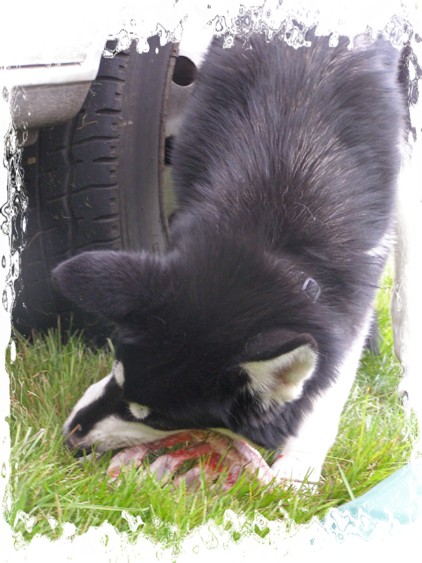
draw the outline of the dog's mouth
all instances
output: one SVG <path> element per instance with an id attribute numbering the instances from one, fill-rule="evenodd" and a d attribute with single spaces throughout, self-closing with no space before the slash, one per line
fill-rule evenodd
<path id="1" fill-rule="evenodd" d="M 67 447 L 76 458 L 85 458 L 92 455 L 93 451 L 93 447 L 83 445 L 82 441 L 78 438 L 78 434 L 82 428 L 80 424 L 76 424 L 69 432 L 65 432 L 65 444 Z"/>
<path id="2" fill-rule="evenodd" d="M 93 447 L 89 446 L 84 446 L 78 443 L 74 438 L 70 437 L 65 437 L 65 444 L 75 458 L 84 458 L 91 455 L 94 451 Z"/>
<path id="3" fill-rule="evenodd" d="M 82 448 L 76 447 L 78 448 L 73 448 L 71 451 L 74 456 L 78 459 L 88 459 L 93 456 L 92 455 L 94 451 L 92 447 Z M 99 455 L 101 454 L 96 454 Z"/>

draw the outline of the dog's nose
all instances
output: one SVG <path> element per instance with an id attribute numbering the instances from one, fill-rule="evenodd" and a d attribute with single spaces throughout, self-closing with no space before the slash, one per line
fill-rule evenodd
<path id="1" fill-rule="evenodd" d="M 83 457 L 90 454 L 92 452 L 92 448 L 90 447 L 81 446 L 80 442 L 78 440 L 75 436 L 70 435 L 65 438 L 65 443 L 75 457 Z"/>
<path id="2" fill-rule="evenodd" d="M 64 432 L 64 440 L 65 444 L 70 451 L 77 457 L 81 457 L 90 453 L 91 453 L 92 449 L 91 447 L 82 445 L 82 442 L 78 435 L 79 428 L 75 427 L 71 432 Z"/>
<path id="3" fill-rule="evenodd" d="M 80 442 L 80 436 L 82 428 L 80 424 L 69 425 L 67 421 L 63 427 L 62 431 L 66 444 L 69 449 L 73 449 L 77 447 Z"/>
<path id="4" fill-rule="evenodd" d="M 66 435 L 64 440 L 65 444 L 69 449 L 73 450 L 78 447 L 77 442 L 78 442 L 75 436 L 70 435 Z"/>

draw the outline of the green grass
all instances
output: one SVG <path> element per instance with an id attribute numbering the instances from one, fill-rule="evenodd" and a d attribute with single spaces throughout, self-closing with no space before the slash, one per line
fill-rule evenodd
<path id="1" fill-rule="evenodd" d="M 11 408 L 10 426 L 12 441 L 10 486 L 13 502 L 7 517 L 13 528 L 29 540 L 36 534 L 59 538 L 64 522 L 72 522 L 80 533 L 107 520 L 134 540 L 140 532 L 167 545 L 175 546 L 193 528 L 212 519 L 218 524 L 223 524 L 226 509 L 242 514 L 252 523 L 258 512 L 268 520 L 291 518 L 297 523 L 307 523 L 313 516 L 322 517 L 327 510 L 362 494 L 409 460 L 411 449 L 411 426 L 404 416 L 396 394 L 400 369 L 392 353 L 392 340 L 388 314 L 391 280 L 387 275 L 378 299 L 378 311 L 383 341 L 380 356 L 364 355 L 358 377 L 344 411 L 338 438 L 327 459 L 324 469 L 324 481 L 316 495 L 305 489 L 297 491 L 289 487 L 269 490 L 243 476 L 230 492 L 209 491 L 205 486 L 194 492 L 168 485 L 162 486 L 149 476 L 143 477 L 134 469 L 128 470 L 117 484 L 109 484 L 105 473 L 111 455 L 81 463 L 74 459 L 62 443 L 61 427 L 71 408 L 89 384 L 107 374 L 112 360 L 111 351 L 93 351 L 85 348 L 80 337 L 73 337 L 65 344 L 61 343 L 58 332 L 54 331 L 30 344 L 18 338 L 16 360 L 10 364 Z M 255 530 L 263 536 L 268 532 L 264 527 Z M 233 528 L 233 538 L 240 533 Z"/>

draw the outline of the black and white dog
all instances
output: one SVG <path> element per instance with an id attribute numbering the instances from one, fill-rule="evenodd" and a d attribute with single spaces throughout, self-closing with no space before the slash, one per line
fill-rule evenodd
<path id="1" fill-rule="evenodd" d="M 387 41 L 359 38 L 352 47 L 345 38 L 331 48 L 327 38 L 312 37 L 311 47 L 293 48 L 281 40 L 268 41 L 260 34 L 226 49 L 215 39 L 201 69 L 174 151 L 174 181 L 178 198 L 178 211 L 172 224 L 171 244 L 166 254 L 91 252 L 72 258 L 55 269 L 54 278 L 63 294 L 83 307 L 113 320 L 120 329 L 112 372 L 85 392 L 63 427 L 72 445 L 103 451 L 141 443 L 186 428 L 217 428 L 240 436 L 251 442 L 284 453 L 273 467 L 278 476 L 300 480 L 311 470 L 311 480 L 318 480 L 324 459 L 336 436 L 340 415 L 352 385 L 371 321 L 375 293 L 390 250 L 395 217 L 396 186 L 401 163 L 400 147 L 405 129 L 405 100 L 398 78 L 399 54 Z"/>

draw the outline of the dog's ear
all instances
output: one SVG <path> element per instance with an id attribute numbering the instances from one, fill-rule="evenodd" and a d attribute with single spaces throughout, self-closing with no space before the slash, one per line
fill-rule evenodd
<path id="1" fill-rule="evenodd" d="M 82 308 L 101 315 L 117 323 L 125 321 L 131 315 L 141 312 L 145 304 L 151 301 L 152 294 L 157 289 L 163 276 L 164 264 L 159 256 L 146 253 L 137 253 L 106 251 L 92 251 L 80 254 L 62 263 L 53 270 L 52 277 L 56 286 L 65 297 L 74 302 Z"/>
<path id="2" fill-rule="evenodd" d="M 305 381 L 310 378 L 316 367 L 318 359 L 318 349 L 317 344 L 311 335 L 304 333 L 303 334 L 284 329 L 279 329 L 262 333 L 250 340 L 245 347 L 240 364 L 241 368 L 249 375 L 249 388 L 252 393 L 258 396 L 264 405 L 268 405 L 272 403 L 282 404 L 296 399 L 301 396 Z"/>

